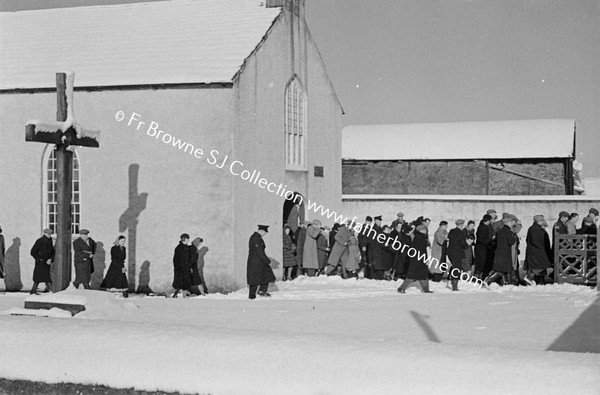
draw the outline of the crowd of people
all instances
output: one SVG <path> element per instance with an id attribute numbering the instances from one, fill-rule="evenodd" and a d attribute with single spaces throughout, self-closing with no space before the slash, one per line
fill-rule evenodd
<path id="1" fill-rule="evenodd" d="M 526 252 L 523 268 L 527 274 L 521 278 L 519 260 L 522 224 L 517 217 L 509 213 L 503 213 L 500 219 L 494 209 L 490 209 L 482 217 L 478 225 L 472 220 L 457 219 L 454 228 L 450 229 L 447 221 L 441 221 L 430 240 L 430 219 L 422 216 L 411 222 L 406 221 L 401 211 L 390 225 L 383 225 L 382 216 L 368 216 L 358 229 L 355 222 L 335 223 L 331 229 L 317 220 L 302 223 L 295 231 L 287 223 L 283 228 L 283 281 L 292 280 L 301 274 L 309 276 L 322 275 L 339 275 L 345 278 L 362 276 L 377 280 L 405 280 L 398 290 L 402 294 L 411 283 L 419 281 L 424 292 L 429 292 L 429 280 L 438 282 L 447 277 L 453 290 L 458 290 L 459 281 L 465 273 L 476 282 L 525 285 L 545 283 L 553 269 L 553 254 L 549 235 L 546 230 L 548 224 L 543 215 L 535 215 L 526 235 Z M 560 212 L 558 221 L 554 224 L 553 231 L 559 234 L 597 234 L 598 209 L 592 208 L 577 229 L 579 218 L 577 213 Z M 395 248 L 388 242 L 395 239 L 417 251 L 411 255 L 408 250 Z"/>

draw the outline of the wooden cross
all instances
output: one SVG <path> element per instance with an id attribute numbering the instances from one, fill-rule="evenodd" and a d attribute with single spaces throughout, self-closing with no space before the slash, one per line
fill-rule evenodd
<path id="1" fill-rule="evenodd" d="M 26 126 L 26 141 L 38 142 L 56 145 L 55 149 L 57 169 L 57 228 L 56 251 L 53 270 L 54 274 L 53 285 L 53 292 L 58 292 L 67 288 L 71 280 L 71 228 L 72 224 L 71 209 L 72 185 L 73 153 L 68 147 L 74 146 L 99 147 L 98 139 L 99 135 L 98 131 L 87 130 L 78 125 L 74 119 L 73 106 L 73 91 L 74 75 L 71 71 L 67 73 L 56 73 L 57 97 L 57 122 L 42 122 L 35 120 L 29 121 Z"/>

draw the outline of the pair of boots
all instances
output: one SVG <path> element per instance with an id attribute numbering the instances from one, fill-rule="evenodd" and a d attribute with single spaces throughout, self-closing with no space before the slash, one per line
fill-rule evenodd
<path id="1" fill-rule="evenodd" d="M 30 294 L 39 294 L 37 291 L 37 289 L 39 285 L 39 283 L 34 283 L 30 292 Z M 46 283 L 45 293 L 50 292 L 51 292 L 51 283 Z"/>
<path id="2" fill-rule="evenodd" d="M 451 281 L 452 291 L 458 291 L 458 283 L 459 279 L 457 278 L 451 278 Z"/>

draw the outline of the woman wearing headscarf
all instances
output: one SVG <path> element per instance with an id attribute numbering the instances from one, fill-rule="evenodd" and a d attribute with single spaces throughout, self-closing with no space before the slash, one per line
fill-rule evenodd
<path id="1" fill-rule="evenodd" d="M 312 221 L 314 222 L 308 224 L 306 232 L 306 236 L 304 244 L 303 259 L 303 268 L 308 276 L 312 277 L 316 275 L 316 273 L 319 268 L 318 254 L 317 243 L 317 239 L 321 231 L 321 224 L 320 220 L 316 219 Z"/>
<path id="2" fill-rule="evenodd" d="M 284 224 L 282 239 L 283 243 L 283 281 L 293 280 L 293 276 L 294 272 L 293 268 L 298 266 L 298 264 L 295 253 L 296 249 L 296 246 L 293 242 L 291 236 L 291 226 L 287 224 Z"/>
<path id="3" fill-rule="evenodd" d="M 203 280 L 200 274 L 199 269 L 197 264 L 199 256 L 199 250 L 202 239 L 197 236 L 192 242 L 192 243 L 189 247 L 191 274 L 191 283 L 193 292 L 196 293 L 196 288 L 199 295 L 205 295 L 204 294 Z"/>
<path id="4" fill-rule="evenodd" d="M 127 272 L 125 265 L 124 265 L 126 257 L 125 236 L 120 235 L 115 241 L 110 251 L 111 257 L 111 262 L 108 270 L 100 286 L 102 289 L 113 289 L 122 291 L 124 297 L 128 298 L 128 282 L 126 274 Z"/>

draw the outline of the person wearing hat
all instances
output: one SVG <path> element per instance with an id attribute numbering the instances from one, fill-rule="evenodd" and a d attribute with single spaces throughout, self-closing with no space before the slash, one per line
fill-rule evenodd
<path id="1" fill-rule="evenodd" d="M 180 235 L 180 240 L 174 251 L 173 260 L 174 274 L 172 286 L 174 291 L 172 298 L 176 298 L 179 292 L 182 291 L 183 298 L 189 297 L 192 284 L 192 270 L 190 258 L 190 252 L 188 243 L 190 238 L 189 234 L 184 233 Z"/>
<path id="2" fill-rule="evenodd" d="M 593 228 L 588 231 L 596 231 L 597 233 L 597 224 L 596 224 L 598 216 L 599 216 L 599 211 L 595 208 L 591 208 L 589 211 L 588 216 L 592 221 L 591 226 Z M 588 233 L 591 234 L 595 234 L 593 233 Z"/>
<path id="3" fill-rule="evenodd" d="M 511 284 L 514 271 L 513 264 L 512 249 L 512 245 L 516 243 L 516 237 L 512 230 L 513 227 L 516 223 L 516 217 L 509 214 L 503 216 L 502 222 L 504 226 L 500 229 L 496 235 L 496 248 L 494 256 L 493 271 L 485 281 L 488 285 L 501 279 L 503 285 Z"/>
<path id="4" fill-rule="evenodd" d="M 384 233 L 382 226 L 382 216 L 380 215 L 374 217 L 375 223 L 372 228 L 373 230 L 369 244 L 371 265 L 372 266 L 371 277 L 376 280 L 383 280 L 386 269 L 387 269 L 386 264 L 385 244 L 388 239 L 387 235 L 382 243 L 379 240 L 379 235 Z"/>
<path id="5" fill-rule="evenodd" d="M 100 285 L 100 289 L 112 289 L 121 291 L 125 298 L 129 297 L 128 288 L 127 271 L 125 266 L 126 256 L 126 246 L 125 248 L 126 237 L 120 234 L 115 241 L 110 251 L 111 261 L 109 268 L 103 280 Z"/>
<path id="6" fill-rule="evenodd" d="M 51 290 L 52 282 L 50 270 L 50 266 L 54 259 L 55 255 L 55 250 L 51 236 L 54 232 L 48 228 L 43 230 L 43 235 L 38 239 L 36 241 L 31 249 L 30 254 L 35 259 L 35 265 L 33 275 L 33 285 L 30 294 L 37 294 L 37 290 L 39 283 L 45 283 L 46 287 L 45 292 L 49 292 Z"/>
<path id="7" fill-rule="evenodd" d="M 329 256 L 325 270 L 325 274 L 329 276 L 335 274 L 334 272 L 337 272 L 337 267 L 341 264 L 343 260 L 347 259 L 348 251 L 348 245 L 350 241 L 350 231 L 345 223 L 341 223 L 335 235 L 334 244 L 331 248 L 331 252 Z"/>
<path id="8" fill-rule="evenodd" d="M 596 235 L 597 233 L 597 229 L 594 223 L 594 221 L 591 217 L 587 216 L 582 220 L 582 224 L 581 228 L 577 230 L 577 234 L 583 234 Z"/>
<path id="9" fill-rule="evenodd" d="M 203 241 L 203 239 L 197 236 L 191 243 L 188 247 L 189 249 L 189 263 L 191 271 L 191 285 L 190 289 L 194 295 L 205 295 L 205 287 L 203 274 L 200 273 L 200 269 L 198 263 L 200 246 Z"/>
<path id="10" fill-rule="evenodd" d="M 295 235 L 296 239 L 296 257 L 298 265 L 299 274 L 303 274 L 304 246 L 306 239 L 307 227 L 309 223 L 308 221 L 303 221 L 299 226 L 296 231 Z M 291 277 L 295 278 L 296 276 L 295 270 Z"/>
<path id="11" fill-rule="evenodd" d="M 369 244 L 371 240 L 367 235 L 373 221 L 373 218 L 370 216 L 366 216 L 365 221 L 360 232 L 357 237 L 358 239 L 359 247 L 361 255 L 361 260 L 360 264 L 365 278 L 371 278 L 371 266 L 369 252 Z"/>
<path id="12" fill-rule="evenodd" d="M 567 224 L 566 224 L 569 218 L 569 213 L 565 211 L 561 211 L 559 214 L 559 218 L 555 224 L 554 225 L 554 234 L 562 234 L 567 235 L 568 233 L 568 229 Z"/>
<path id="13" fill-rule="evenodd" d="M 476 241 L 474 251 L 474 277 L 482 279 L 486 278 L 492 269 L 493 263 L 493 256 L 495 247 L 492 244 L 494 233 L 491 227 L 491 222 L 493 218 L 490 214 L 485 214 L 477 227 L 476 236 Z"/>
<path id="14" fill-rule="evenodd" d="M 89 230 L 85 229 L 79 231 L 80 237 L 73 241 L 75 277 L 73 283 L 74 287 L 78 288 L 81 283 L 85 289 L 90 289 L 91 274 L 94 270 L 93 261 L 93 256 L 96 251 L 96 243 L 89 235 Z"/>
<path id="15" fill-rule="evenodd" d="M 527 231 L 526 242 L 526 255 L 524 264 L 524 268 L 527 272 L 526 280 L 533 278 L 536 284 L 545 285 L 545 278 L 546 270 L 552 266 L 552 252 L 549 235 L 543 228 L 543 224 L 545 220 L 543 215 L 534 215 L 532 224 Z"/>
<path id="16" fill-rule="evenodd" d="M 321 231 L 317 239 L 317 254 L 319 266 L 318 274 L 322 274 L 324 270 L 327 265 L 327 261 L 330 251 L 329 240 L 329 236 L 330 228 L 327 226 L 321 228 Z"/>
<path id="17" fill-rule="evenodd" d="M 269 283 L 277 281 L 270 265 L 270 260 L 265 251 L 266 247 L 263 238 L 268 232 L 268 225 L 258 225 L 256 230 L 251 236 L 249 240 L 249 253 L 247 261 L 247 283 L 249 287 L 249 299 L 256 299 L 257 294 L 260 296 L 267 297 L 272 296 L 268 292 L 268 287 Z"/>
<path id="18" fill-rule="evenodd" d="M 283 256 L 283 281 L 293 280 L 296 276 L 293 276 L 295 267 L 297 271 L 297 269 L 296 250 L 296 246 L 292 239 L 290 234 L 292 230 L 290 224 L 284 224 L 282 238 L 283 244 L 282 248 Z"/>
<path id="19" fill-rule="evenodd" d="M 313 277 L 315 276 L 319 268 L 317 240 L 321 231 L 321 221 L 315 218 L 312 222 L 308 224 L 306 231 L 306 236 L 304 244 L 303 259 L 303 268 L 308 276 Z"/>
<path id="20" fill-rule="evenodd" d="M 447 256 L 451 263 L 450 278 L 453 291 L 458 291 L 458 283 L 461 273 L 467 269 L 463 267 L 463 260 L 465 257 L 465 251 L 470 245 L 463 230 L 465 227 L 465 220 L 461 219 L 457 219 L 455 222 L 456 227 L 450 230 L 448 234 L 448 243 Z"/>
<path id="21" fill-rule="evenodd" d="M 405 223 L 404 217 L 404 213 L 402 212 L 398 212 L 397 214 L 397 218 L 392 222 L 391 227 L 392 229 L 396 229 L 398 224 L 400 223 L 403 227 Z"/>
<path id="22" fill-rule="evenodd" d="M 432 293 L 429 289 L 429 283 L 428 279 L 429 275 L 429 268 L 426 262 L 428 261 L 427 252 L 427 246 L 428 242 L 426 234 L 427 232 L 427 227 L 421 223 L 415 228 L 414 238 L 409 247 L 417 251 L 413 256 L 409 255 L 408 266 L 404 281 L 398 289 L 398 292 L 403 294 L 410 285 L 415 281 L 419 281 L 423 293 Z"/>

